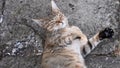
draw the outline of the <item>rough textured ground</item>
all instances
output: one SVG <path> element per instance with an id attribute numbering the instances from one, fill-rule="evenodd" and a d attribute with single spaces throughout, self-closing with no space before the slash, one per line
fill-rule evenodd
<path id="1" fill-rule="evenodd" d="M 30 20 L 33 18 L 43 18 L 47 17 L 51 15 L 51 11 L 50 0 L 0 0 L 0 15 L 4 14 L 3 20 L 4 21 L 0 22 L 0 68 L 40 68 L 40 55 L 42 51 L 42 42 L 41 38 L 45 37 L 44 36 L 44 33 L 40 27 L 38 27 L 38 25 L 32 21 Z M 115 47 L 120 45 L 120 4 L 119 0 L 55 0 L 58 6 L 60 7 L 61 11 L 65 13 L 65 14 L 68 18 L 71 25 L 75 25 L 80 27 L 80 28 L 89 38 L 91 37 L 100 30 L 106 27 L 110 27 L 114 29 L 115 33 L 115 35 L 112 39 L 108 40 L 104 40 L 92 53 L 85 58 L 86 60 L 86 64 L 88 67 L 89 68 L 120 68 L 120 57 L 115 57 L 108 54 L 107 54 L 115 49 Z M 1 16 L 0 20 L 2 18 Z"/>

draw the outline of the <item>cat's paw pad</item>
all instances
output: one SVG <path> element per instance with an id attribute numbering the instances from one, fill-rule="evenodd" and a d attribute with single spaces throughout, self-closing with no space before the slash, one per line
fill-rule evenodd
<path id="1" fill-rule="evenodd" d="M 106 28 L 99 33 L 99 36 L 100 40 L 107 38 L 113 38 L 111 37 L 115 34 L 114 33 L 113 29 L 112 29 L 108 27 L 109 28 Z"/>

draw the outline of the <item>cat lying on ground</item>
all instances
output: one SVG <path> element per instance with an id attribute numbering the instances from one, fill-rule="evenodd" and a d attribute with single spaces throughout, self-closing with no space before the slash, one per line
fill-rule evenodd
<path id="1" fill-rule="evenodd" d="M 46 36 L 45 43 L 42 56 L 41 67 L 44 68 L 87 68 L 87 66 L 85 64 L 84 57 L 90 53 L 102 40 L 106 38 L 110 38 L 112 37 L 114 33 L 112 29 L 110 28 L 106 28 L 103 30 L 102 30 L 93 36 L 92 38 L 88 39 L 85 34 L 83 34 L 81 30 L 80 31 L 79 27 L 75 26 L 71 26 L 68 24 L 68 20 L 66 16 L 62 13 L 53 0 L 51 0 L 52 8 L 53 14 L 54 12 L 55 17 L 52 17 L 54 18 L 50 20 L 40 19 L 33 19 L 33 21 L 35 21 L 38 25 L 39 23 L 39 26 L 47 30 Z"/>

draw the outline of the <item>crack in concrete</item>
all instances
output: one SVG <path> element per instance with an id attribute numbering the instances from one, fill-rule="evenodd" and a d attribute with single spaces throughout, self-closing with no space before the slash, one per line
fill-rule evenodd
<path id="1" fill-rule="evenodd" d="M 103 54 L 91 54 L 89 55 L 97 56 L 101 56 L 112 57 L 117 57 L 112 53 L 114 52 L 109 52 L 111 53 Z"/>
<path id="2" fill-rule="evenodd" d="M 4 18 L 4 13 L 6 2 L 6 0 L 2 0 L 2 4 L 1 11 L 0 19 L 0 23 L 2 23 Z"/>
<path id="3" fill-rule="evenodd" d="M 3 1 L 1 11 L 2 9 L 1 14 L 4 15 L 5 6 L 6 4 L 6 0 L 1 0 Z"/>

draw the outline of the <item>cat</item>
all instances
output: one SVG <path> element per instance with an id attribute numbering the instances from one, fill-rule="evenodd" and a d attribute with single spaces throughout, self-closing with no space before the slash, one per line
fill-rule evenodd
<path id="1" fill-rule="evenodd" d="M 52 11 L 54 15 L 54 16 L 51 20 L 47 19 L 31 19 L 35 22 L 41 27 L 45 29 L 46 29 L 46 35 L 45 42 L 42 55 L 41 64 L 41 68 L 87 68 L 86 63 L 85 65 L 84 57 L 88 55 L 103 39 L 110 38 L 114 35 L 114 31 L 110 28 L 108 27 L 100 31 L 91 38 L 89 40 L 86 36 L 79 28 L 80 27 L 75 26 L 71 26 L 69 25 L 67 17 L 63 14 L 57 6 L 55 2 L 52 0 L 51 1 L 52 7 Z"/>

